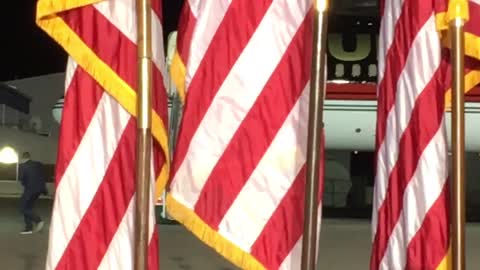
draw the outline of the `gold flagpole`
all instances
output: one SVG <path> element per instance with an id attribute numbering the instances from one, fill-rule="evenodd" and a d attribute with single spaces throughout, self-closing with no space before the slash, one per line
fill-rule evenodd
<path id="1" fill-rule="evenodd" d="M 319 172 L 320 150 L 323 133 L 323 109 L 325 86 L 325 75 L 326 63 L 325 58 L 326 36 L 327 22 L 326 15 L 328 0 L 313 0 L 314 13 L 313 42 L 313 55 L 311 71 L 308 131 L 307 154 L 307 171 L 304 216 L 305 216 L 302 246 L 302 253 L 301 270 L 316 270 L 317 244 L 318 206 Z"/>
<path id="2" fill-rule="evenodd" d="M 453 270 L 465 270 L 465 170 L 465 132 L 464 109 L 464 92 L 465 88 L 464 81 L 464 25 L 468 17 L 468 1 L 462 0 L 450 0 L 448 10 L 449 28 L 450 28 L 452 69 L 452 130 L 452 170 L 453 175 L 452 182 L 452 203 L 451 207 L 452 215 L 452 240 Z"/>
<path id="3" fill-rule="evenodd" d="M 151 177 L 150 173 L 151 155 L 151 94 L 152 78 L 151 71 L 152 67 L 151 30 L 151 0 L 136 0 L 137 26 L 138 81 L 137 108 L 137 147 L 136 170 L 135 222 L 134 267 L 135 270 L 146 270 L 148 265 L 148 233 L 150 196 L 150 181 Z"/>

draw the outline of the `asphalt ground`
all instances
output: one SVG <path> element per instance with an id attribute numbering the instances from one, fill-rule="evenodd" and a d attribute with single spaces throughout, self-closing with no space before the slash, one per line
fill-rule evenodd
<path id="1" fill-rule="evenodd" d="M 35 210 L 46 220 L 46 226 L 41 232 L 30 235 L 22 235 L 18 233 L 23 227 L 23 219 L 18 210 L 18 199 L 8 199 L 2 198 L 0 204 L 0 269 L 11 270 L 30 270 L 44 269 L 48 238 L 49 219 L 51 212 L 51 200 L 46 199 L 38 201 Z M 370 222 L 366 219 L 353 219 L 327 218 L 323 220 L 319 253 L 319 265 L 318 269 L 337 270 L 363 269 L 368 270 L 370 251 Z M 237 269 L 179 225 L 171 225 L 159 224 L 160 244 L 160 269 L 165 270 L 187 270 L 191 269 L 208 270 L 218 270 Z M 467 270 L 480 270 L 480 223 L 469 223 L 467 227 Z"/>

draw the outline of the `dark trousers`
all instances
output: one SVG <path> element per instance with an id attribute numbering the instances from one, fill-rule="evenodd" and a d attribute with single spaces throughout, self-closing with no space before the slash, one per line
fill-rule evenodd
<path id="1" fill-rule="evenodd" d="M 33 222 L 37 223 L 41 221 L 41 218 L 33 212 L 33 209 L 35 201 L 37 200 L 41 193 L 39 192 L 24 192 L 21 198 L 21 202 L 20 209 L 22 214 L 24 215 L 25 227 L 26 230 L 32 230 L 33 226 Z"/>

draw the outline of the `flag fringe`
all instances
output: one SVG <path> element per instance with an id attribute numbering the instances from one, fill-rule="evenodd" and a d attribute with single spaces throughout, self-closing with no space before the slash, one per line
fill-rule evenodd
<path id="1" fill-rule="evenodd" d="M 442 260 L 436 269 L 437 270 L 450 270 L 452 269 L 451 264 L 452 260 L 451 255 L 452 257 L 451 250 L 451 243 L 447 252 L 447 253 Z"/>
<path id="2" fill-rule="evenodd" d="M 182 60 L 178 51 L 179 50 L 176 50 L 170 67 L 170 75 L 174 83 L 180 98 L 183 104 L 185 101 L 185 94 L 186 96 L 185 89 L 186 67 Z"/>
<path id="3" fill-rule="evenodd" d="M 465 76 L 464 75 L 465 87 L 464 92 L 467 93 L 480 83 L 480 71 L 478 70 L 472 70 L 468 72 L 467 72 Z M 450 87 L 445 94 L 445 106 L 447 110 L 447 111 L 451 109 L 452 93 L 452 89 Z"/>
<path id="4" fill-rule="evenodd" d="M 91 76 L 101 85 L 104 90 L 116 100 L 128 112 L 136 118 L 136 92 L 117 74 L 92 51 L 63 19 L 57 16 L 56 13 L 68 10 L 55 7 L 51 0 L 40 0 L 38 8 L 37 24 L 54 39 L 57 43 L 61 45 L 68 54 Z M 165 156 L 165 163 L 157 179 L 155 187 L 155 194 L 159 196 L 162 194 L 168 179 L 170 164 L 167 129 L 165 124 L 156 111 L 152 110 L 152 135 L 159 144 Z M 86 0 L 78 0 L 64 3 L 63 8 L 71 8 L 72 3 L 83 6 L 89 3 L 94 3 L 100 1 Z M 63 1 L 52 1 L 55 3 Z"/>
<path id="5" fill-rule="evenodd" d="M 479 37 L 468 32 L 465 32 L 465 53 L 466 55 L 475 59 L 480 60 L 480 37 Z M 450 41 L 446 32 L 449 27 L 447 17 L 447 12 L 438 12 L 435 16 L 437 30 L 439 34 L 442 39 L 442 45 L 446 47 L 446 48 L 450 48 Z M 473 70 L 465 74 L 465 93 L 467 93 L 476 86 L 480 83 L 480 71 L 476 70 Z M 445 99 L 445 105 L 447 110 L 450 110 L 451 106 L 452 96 L 452 90 L 451 88 L 446 92 Z"/>
<path id="6" fill-rule="evenodd" d="M 53 0 L 39 0 L 37 7 L 37 18 L 41 18 L 54 17 L 58 13 L 77 8 L 84 6 L 91 5 L 105 0 L 67 0 L 63 1 Z"/>
<path id="7" fill-rule="evenodd" d="M 469 56 L 478 60 L 480 60 L 480 37 L 468 32 L 465 32 L 465 55 Z M 435 15 L 435 17 L 437 30 L 442 38 L 442 45 L 448 48 L 451 48 L 451 43 L 446 34 L 447 29 L 448 30 L 449 26 L 447 18 L 447 12 L 440 12 Z"/>
<path id="8" fill-rule="evenodd" d="M 204 222 L 201 218 L 197 216 L 195 212 L 189 209 L 176 200 L 172 195 L 168 193 L 166 203 L 168 214 L 176 220 L 181 223 L 198 238 L 241 269 L 258 270 L 265 270 L 266 268 L 251 255 L 232 243 L 217 232 Z"/>

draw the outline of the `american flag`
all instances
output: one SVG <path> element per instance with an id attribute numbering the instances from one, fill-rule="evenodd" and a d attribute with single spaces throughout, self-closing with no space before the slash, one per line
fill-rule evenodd
<path id="1" fill-rule="evenodd" d="M 385 269 L 448 269 L 449 233 L 449 216 L 448 153 L 445 110 L 450 100 L 449 93 L 450 83 L 448 53 L 442 42 L 442 32 L 449 26 L 445 14 L 448 2 L 437 0 L 418 1 L 408 0 L 382 0 L 379 50 L 378 101 L 376 147 L 377 161 L 372 223 L 373 243 L 370 270 Z M 478 72 L 467 67 L 467 74 L 471 79 L 466 85 L 467 89 L 472 88 L 480 82 Z M 479 31 L 478 24 L 469 23 L 467 31 L 472 30 Z M 478 12 L 478 6 L 472 0 L 469 6 L 476 5 L 474 12 Z M 474 46 L 472 42 L 467 42 L 467 47 Z"/>
<path id="2" fill-rule="evenodd" d="M 469 17 L 464 26 L 465 36 L 465 59 L 464 57 L 465 65 L 465 91 L 467 92 L 478 86 L 480 82 L 480 15 L 480 0 L 461 0 L 458 2 L 468 2 L 468 9 Z M 449 24 L 448 15 L 448 7 L 449 1 L 445 0 L 435 0 L 435 6 L 437 29 L 441 35 L 442 45 L 448 49 L 451 45 L 447 33 Z M 446 106 L 448 110 L 451 104 L 450 71 L 446 75 L 447 77 L 446 84 L 449 89 L 446 95 Z M 450 60 L 447 54 L 446 61 Z"/>
<path id="3" fill-rule="evenodd" d="M 70 56 L 66 73 L 64 109 L 62 116 L 56 168 L 56 190 L 50 230 L 46 269 L 133 269 L 133 263 L 136 139 L 137 36 L 135 0 L 85 1 L 66 1 L 40 0 L 37 9 L 37 24 L 62 46 Z M 152 177 L 149 231 L 150 239 L 148 254 L 149 269 L 158 269 L 158 243 L 153 204 L 168 176 L 168 149 L 166 129 L 167 111 L 167 99 L 163 82 L 164 62 L 161 1 L 152 1 L 153 98 L 152 125 L 153 142 L 152 157 Z M 153 195 L 156 181 L 157 195 Z"/>
<path id="4" fill-rule="evenodd" d="M 187 0 L 184 5 L 179 26 L 177 51 L 172 64 L 171 73 L 185 99 L 184 113 L 175 152 L 167 208 L 170 215 L 182 223 L 204 242 L 242 269 L 300 269 L 304 206 L 310 69 L 312 58 L 312 37 L 313 13 L 311 1 L 271 0 Z"/>

